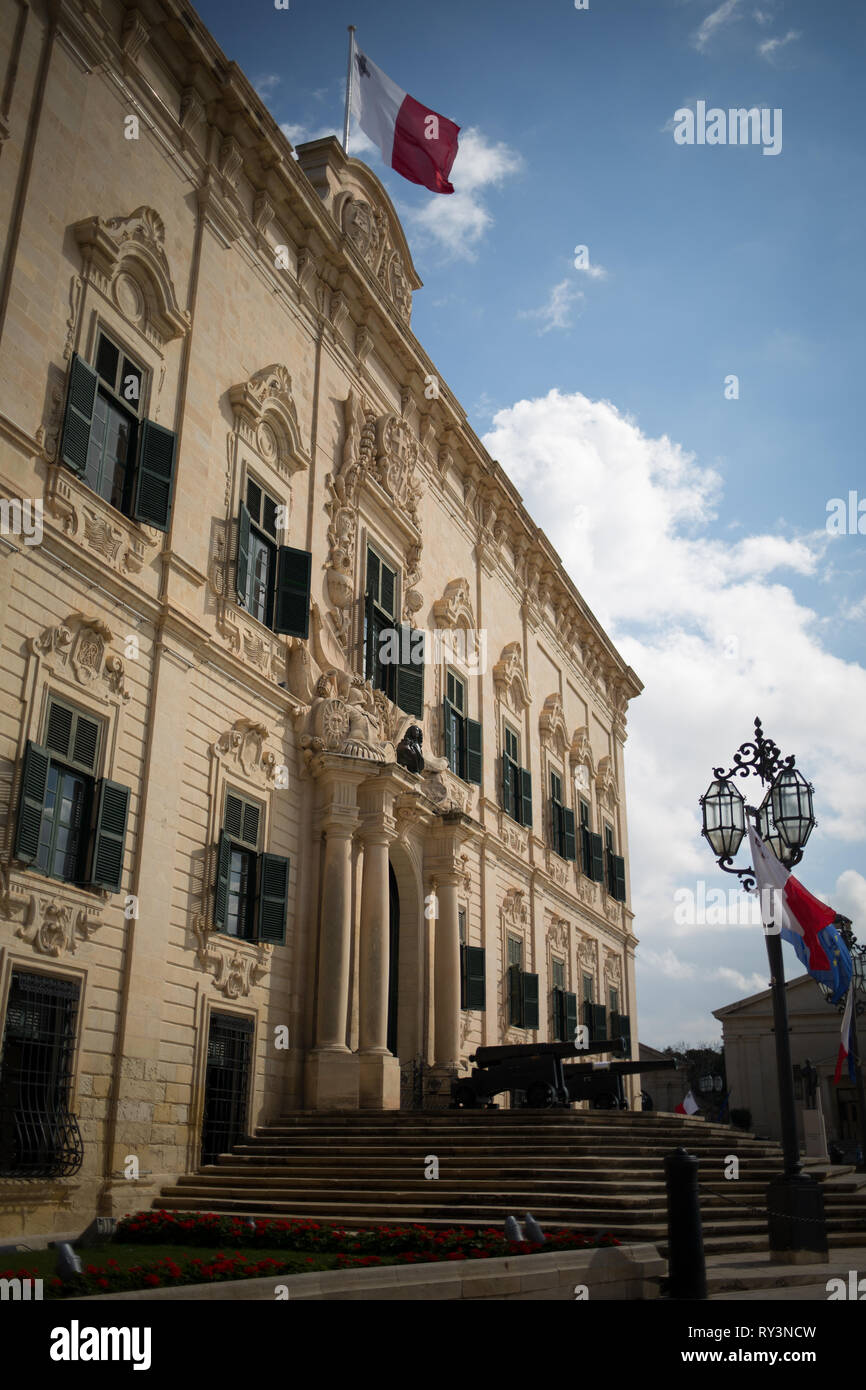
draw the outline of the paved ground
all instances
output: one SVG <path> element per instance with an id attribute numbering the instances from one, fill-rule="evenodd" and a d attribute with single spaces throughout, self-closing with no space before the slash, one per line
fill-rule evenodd
<path id="1" fill-rule="evenodd" d="M 709 1296 L 711 1300 L 828 1301 L 827 1282 L 832 1278 L 843 1278 L 848 1289 L 850 1271 L 854 1271 L 858 1281 L 866 1278 L 866 1247 L 831 1249 L 828 1262 L 805 1265 L 770 1263 L 768 1255 L 750 1252 L 709 1256 L 706 1263 Z M 866 1301 L 866 1286 L 860 1296 Z"/>

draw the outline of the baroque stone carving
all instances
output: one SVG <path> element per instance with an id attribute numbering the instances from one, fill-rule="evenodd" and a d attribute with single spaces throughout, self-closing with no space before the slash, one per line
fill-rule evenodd
<path id="1" fill-rule="evenodd" d="M 303 446 L 292 389 L 291 375 L 284 365 L 275 363 L 256 372 L 246 382 L 230 387 L 229 396 L 240 437 L 270 463 L 290 482 L 294 474 L 309 467 L 309 455 Z"/>
<path id="2" fill-rule="evenodd" d="M 521 710 L 527 708 L 531 702 L 531 696 L 523 665 L 520 642 L 509 643 L 503 650 L 500 659 L 493 667 L 493 679 L 500 699 L 512 704 L 514 708 Z"/>
<path id="3" fill-rule="evenodd" d="M 566 918 L 551 917 L 547 934 L 549 943 L 558 950 L 567 951 L 569 944 L 569 924 Z"/>
<path id="4" fill-rule="evenodd" d="M 529 831 L 516 823 L 505 811 L 500 809 L 498 813 L 498 822 L 499 838 L 502 844 L 513 852 L 522 856 L 527 852 L 529 840 Z"/>
<path id="5" fill-rule="evenodd" d="M 449 582 L 442 597 L 433 604 L 434 619 L 440 628 L 454 629 L 461 626 L 474 631 L 475 621 L 468 580 L 464 578 L 457 578 Z"/>
<path id="6" fill-rule="evenodd" d="M 588 906 L 595 907 L 597 904 L 598 890 L 596 884 L 588 879 L 583 874 L 579 874 L 577 881 L 577 894 L 581 901 Z"/>
<path id="7" fill-rule="evenodd" d="M 555 692 L 547 697 L 539 717 L 539 728 L 542 744 L 559 755 L 564 756 L 568 743 L 567 733 L 563 713 L 562 701 L 559 692 Z"/>
<path id="8" fill-rule="evenodd" d="M 231 729 L 222 734 L 212 746 L 213 753 L 219 759 L 231 759 L 246 778 L 267 786 L 273 782 L 279 762 L 276 755 L 265 747 L 269 734 L 268 728 L 263 724 L 247 718 L 241 718 L 235 721 Z"/>
<path id="9" fill-rule="evenodd" d="M 581 935 L 578 940 L 578 964 L 581 971 L 592 975 L 594 982 L 598 976 L 598 944 L 596 940 Z"/>
<path id="10" fill-rule="evenodd" d="M 569 870 L 567 864 L 562 861 L 554 852 L 547 848 L 545 850 L 545 861 L 547 872 L 552 879 L 560 886 L 565 886 L 569 878 Z"/>
<path id="11" fill-rule="evenodd" d="M 597 784 L 599 799 L 612 810 L 614 806 L 619 804 L 620 799 L 611 758 L 606 754 L 599 761 L 598 767 Z"/>
<path id="12" fill-rule="evenodd" d="M 313 702 L 305 717 L 305 731 L 300 738 L 305 764 L 309 765 L 315 755 L 324 752 L 380 763 L 395 763 L 396 753 L 393 743 L 380 739 L 379 714 L 371 684 L 360 676 L 332 668 L 323 673 L 317 682 Z"/>
<path id="13" fill-rule="evenodd" d="M 351 389 L 344 403 L 344 439 L 340 467 L 335 473 L 326 475 L 325 484 L 328 497 L 325 508 L 329 518 L 327 536 L 329 551 L 326 567 L 326 591 L 331 607 L 328 612 L 342 650 L 347 652 L 350 640 L 351 610 L 354 598 L 353 571 L 360 489 L 371 468 L 375 446 L 375 417 L 368 407 L 363 407 Z"/>
<path id="14" fill-rule="evenodd" d="M 231 947 L 222 945 L 216 936 L 207 918 L 200 914 L 193 919 L 193 929 L 198 941 L 197 958 L 203 970 L 210 968 L 214 971 L 213 984 L 226 998 L 233 999 L 249 995 L 251 990 L 269 971 L 273 947 L 270 943 L 239 943 Z"/>
<path id="15" fill-rule="evenodd" d="M 411 317 L 412 289 L 401 254 L 391 242 L 388 231 L 388 219 L 383 209 L 373 205 L 364 199 L 349 195 L 343 202 L 340 216 L 342 229 L 357 252 L 408 325 Z"/>
<path id="16" fill-rule="evenodd" d="M 125 683 L 125 667 L 122 659 L 108 651 L 114 635 L 101 619 L 74 611 L 63 623 L 45 629 L 28 644 L 36 658 L 44 662 L 51 673 L 65 668 L 70 670 L 79 684 L 89 686 L 105 700 L 112 696 L 119 702 L 126 703 L 131 698 Z M 99 684 L 107 688 L 100 693 Z"/>
<path id="17" fill-rule="evenodd" d="M 101 924 L 104 906 L 109 894 L 104 890 L 88 895 L 89 901 L 83 904 L 59 895 L 48 895 L 32 891 L 32 882 L 27 881 L 26 876 L 12 872 L 4 862 L 0 867 L 0 917 L 11 921 L 20 916 L 22 920 L 15 934 L 40 954 L 56 959 L 66 954 L 75 954 L 79 941 L 88 941 Z"/>
<path id="18" fill-rule="evenodd" d="M 621 958 L 617 955 L 606 953 L 604 964 L 604 971 L 605 977 L 613 987 L 621 988 L 622 982 L 622 965 Z"/>
<path id="19" fill-rule="evenodd" d="M 165 230 L 162 220 L 153 208 L 142 205 L 125 217 L 116 217 L 104 220 L 96 216 L 73 224 L 72 231 L 81 251 L 84 280 L 93 284 L 101 293 L 118 303 L 115 288 L 119 275 L 129 276 L 137 285 L 144 300 L 143 322 L 139 325 L 150 342 L 160 351 L 166 342 L 186 334 L 190 326 L 189 313 L 180 309 L 164 248 Z"/>

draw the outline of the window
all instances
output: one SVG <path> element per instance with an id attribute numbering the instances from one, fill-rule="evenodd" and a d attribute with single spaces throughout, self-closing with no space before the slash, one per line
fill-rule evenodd
<path id="1" fill-rule="evenodd" d="M 238 523 L 238 544 L 236 586 L 238 603 L 255 618 L 277 634 L 308 638 L 312 553 L 277 544 L 281 506 L 255 479 L 248 475 L 246 481 L 246 500 L 241 505 Z"/>
<path id="2" fill-rule="evenodd" d="M 594 1003 L 594 983 L 593 976 L 589 974 L 583 974 L 582 979 L 583 1007 L 583 1023 L 589 1028 L 589 1041 L 597 1041 L 606 1038 L 606 1011 L 604 1005 L 598 1005 Z"/>
<path id="3" fill-rule="evenodd" d="M 7 1177 L 42 1178 L 70 1177 L 81 1170 L 83 1147 L 76 1117 L 68 1113 L 80 988 L 74 982 L 13 969 L 10 982 L 0 1065 L 0 1175 Z"/>
<path id="4" fill-rule="evenodd" d="M 565 989 L 565 962 L 554 958 L 552 965 L 553 991 L 552 989 L 553 1037 L 555 1041 L 574 1041 L 577 1024 L 577 996 Z"/>
<path id="5" fill-rule="evenodd" d="M 465 780 L 480 785 L 482 778 L 482 725 L 466 716 L 466 685 L 456 674 L 449 670 L 446 674 L 446 697 L 443 708 L 443 721 L 446 757 L 451 771 Z"/>
<path id="6" fill-rule="evenodd" d="M 589 804 L 582 797 L 579 802 L 582 870 L 585 875 L 595 882 L 602 882 L 604 877 L 604 867 L 603 844 L 601 836 L 592 833 L 591 828 Z"/>
<path id="7" fill-rule="evenodd" d="M 485 1011 L 486 982 L 485 953 L 484 948 L 471 947 L 466 942 L 466 910 L 461 908 L 458 912 L 458 923 L 461 964 L 461 1009 Z"/>
<path id="8" fill-rule="evenodd" d="M 425 647 L 423 630 L 397 624 L 397 571 L 387 565 L 372 547 L 368 547 L 366 566 L 364 638 L 365 676 L 404 712 L 421 719 L 424 711 L 424 671 Z"/>
<path id="9" fill-rule="evenodd" d="M 176 434 L 141 415 L 147 374 L 105 331 L 98 332 L 94 368 L 75 353 L 71 365 L 59 457 L 64 464 L 110 504 L 134 520 L 167 532 L 171 513 L 176 469 Z"/>
<path id="10" fill-rule="evenodd" d="M 573 861 L 576 857 L 575 813 L 562 802 L 562 779 L 555 771 L 550 772 L 550 804 L 551 844 L 554 851 L 564 859 Z"/>
<path id="11" fill-rule="evenodd" d="M 582 976 L 582 995 L 584 1003 L 592 1003 L 594 998 L 594 981 L 591 975 L 584 973 Z"/>
<path id="12" fill-rule="evenodd" d="M 521 939 L 509 936 L 507 940 L 508 962 L 508 998 L 509 1004 L 508 1015 L 510 1024 L 521 1028 L 534 1029 L 539 1028 L 538 991 L 538 975 L 525 972 L 522 968 L 523 956 L 523 943 Z"/>
<path id="13" fill-rule="evenodd" d="M 611 987 L 609 989 L 609 1010 L 611 1015 L 618 1014 L 618 1006 L 619 998 L 618 989 Z"/>
<path id="14" fill-rule="evenodd" d="M 625 901 L 625 884 L 624 859 L 614 853 L 614 843 L 613 830 L 609 825 L 605 825 L 605 842 L 606 878 L 608 894 L 618 901 Z"/>
<path id="15" fill-rule="evenodd" d="M 130 792 L 128 787 L 95 776 L 103 734 L 102 724 L 83 712 L 51 696 L 48 703 L 42 744 L 28 742 L 23 762 L 14 857 L 47 876 L 84 886 L 120 890 Z"/>
<path id="16" fill-rule="evenodd" d="M 503 729 L 502 785 L 503 807 L 510 816 L 520 824 L 532 828 L 532 795 L 531 776 L 528 770 L 520 766 L 520 746 L 519 735 L 509 724 L 505 723 Z"/>
<path id="17" fill-rule="evenodd" d="M 222 932 L 244 939 L 285 944 L 289 873 L 290 865 L 288 858 L 258 851 L 262 806 L 227 788 L 225 796 L 223 824 L 217 848 L 217 871 L 214 899 L 214 925 Z"/>

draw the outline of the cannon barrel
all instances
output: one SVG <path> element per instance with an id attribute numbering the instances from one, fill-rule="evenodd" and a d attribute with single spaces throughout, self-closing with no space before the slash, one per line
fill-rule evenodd
<path id="1" fill-rule="evenodd" d="M 474 1062 L 478 1068 L 483 1069 L 505 1062 L 544 1056 L 565 1059 L 579 1058 L 588 1054 L 609 1052 L 620 1053 L 624 1050 L 622 1038 L 594 1040 L 585 1048 L 577 1049 L 573 1042 L 519 1044 L 498 1046 L 480 1047 L 469 1060 Z"/>
<path id="2" fill-rule="evenodd" d="M 581 1077 L 609 1072 L 610 1074 L 622 1076 L 642 1073 L 646 1071 L 653 1071 L 677 1069 L 678 1065 L 675 1060 L 663 1060 L 654 1062 L 626 1061 L 603 1063 L 571 1064 L 563 1066 L 563 1072 L 567 1081 L 571 1077 Z"/>

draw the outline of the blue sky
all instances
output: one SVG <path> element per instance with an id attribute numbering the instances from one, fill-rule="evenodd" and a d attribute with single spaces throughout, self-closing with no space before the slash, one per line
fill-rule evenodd
<path id="1" fill-rule="evenodd" d="M 728 886 L 699 837 L 696 798 L 762 714 L 766 730 L 814 781 L 819 822 L 799 873 L 809 887 L 849 913 L 866 938 L 866 740 L 862 730 L 866 695 L 866 535 L 827 535 L 827 502 L 855 490 L 866 501 L 862 443 L 864 169 L 861 101 L 866 9 L 854 0 L 591 0 L 587 11 L 561 0 L 418 4 L 292 0 L 288 11 L 200 0 L 198 12 L 228 56 L 240 64 L 294 144 L 342 127 L 347 23 L 356 23 L 358 44 L 401 87 L 462 126 L 452 196 L 433 195 L 387 170 L 361 135 L 349 144 L 382 178 L 401 216 L 424 287 L 414 298 L 413 329 L 560 553 L 581 591 L 648 687 L 631 708 L 627 757 L 632 892 L 637 915 L 641 1036 L 655 1045 L 717 1036 L 710 1010 L 766 985 L 767 968 L 761 929 L 675 925 L 675 889 Z M 765 155 L 760 146 L 676 144 L 673 113 L 700 101 L 722 109 L 753 106 L 782 111 L 780 154 Z M 574 267 L 576 246 L 588 247 L 589 270 Z M 724 398 L 729 374 L 739 377 L 739 399 Z"/>

